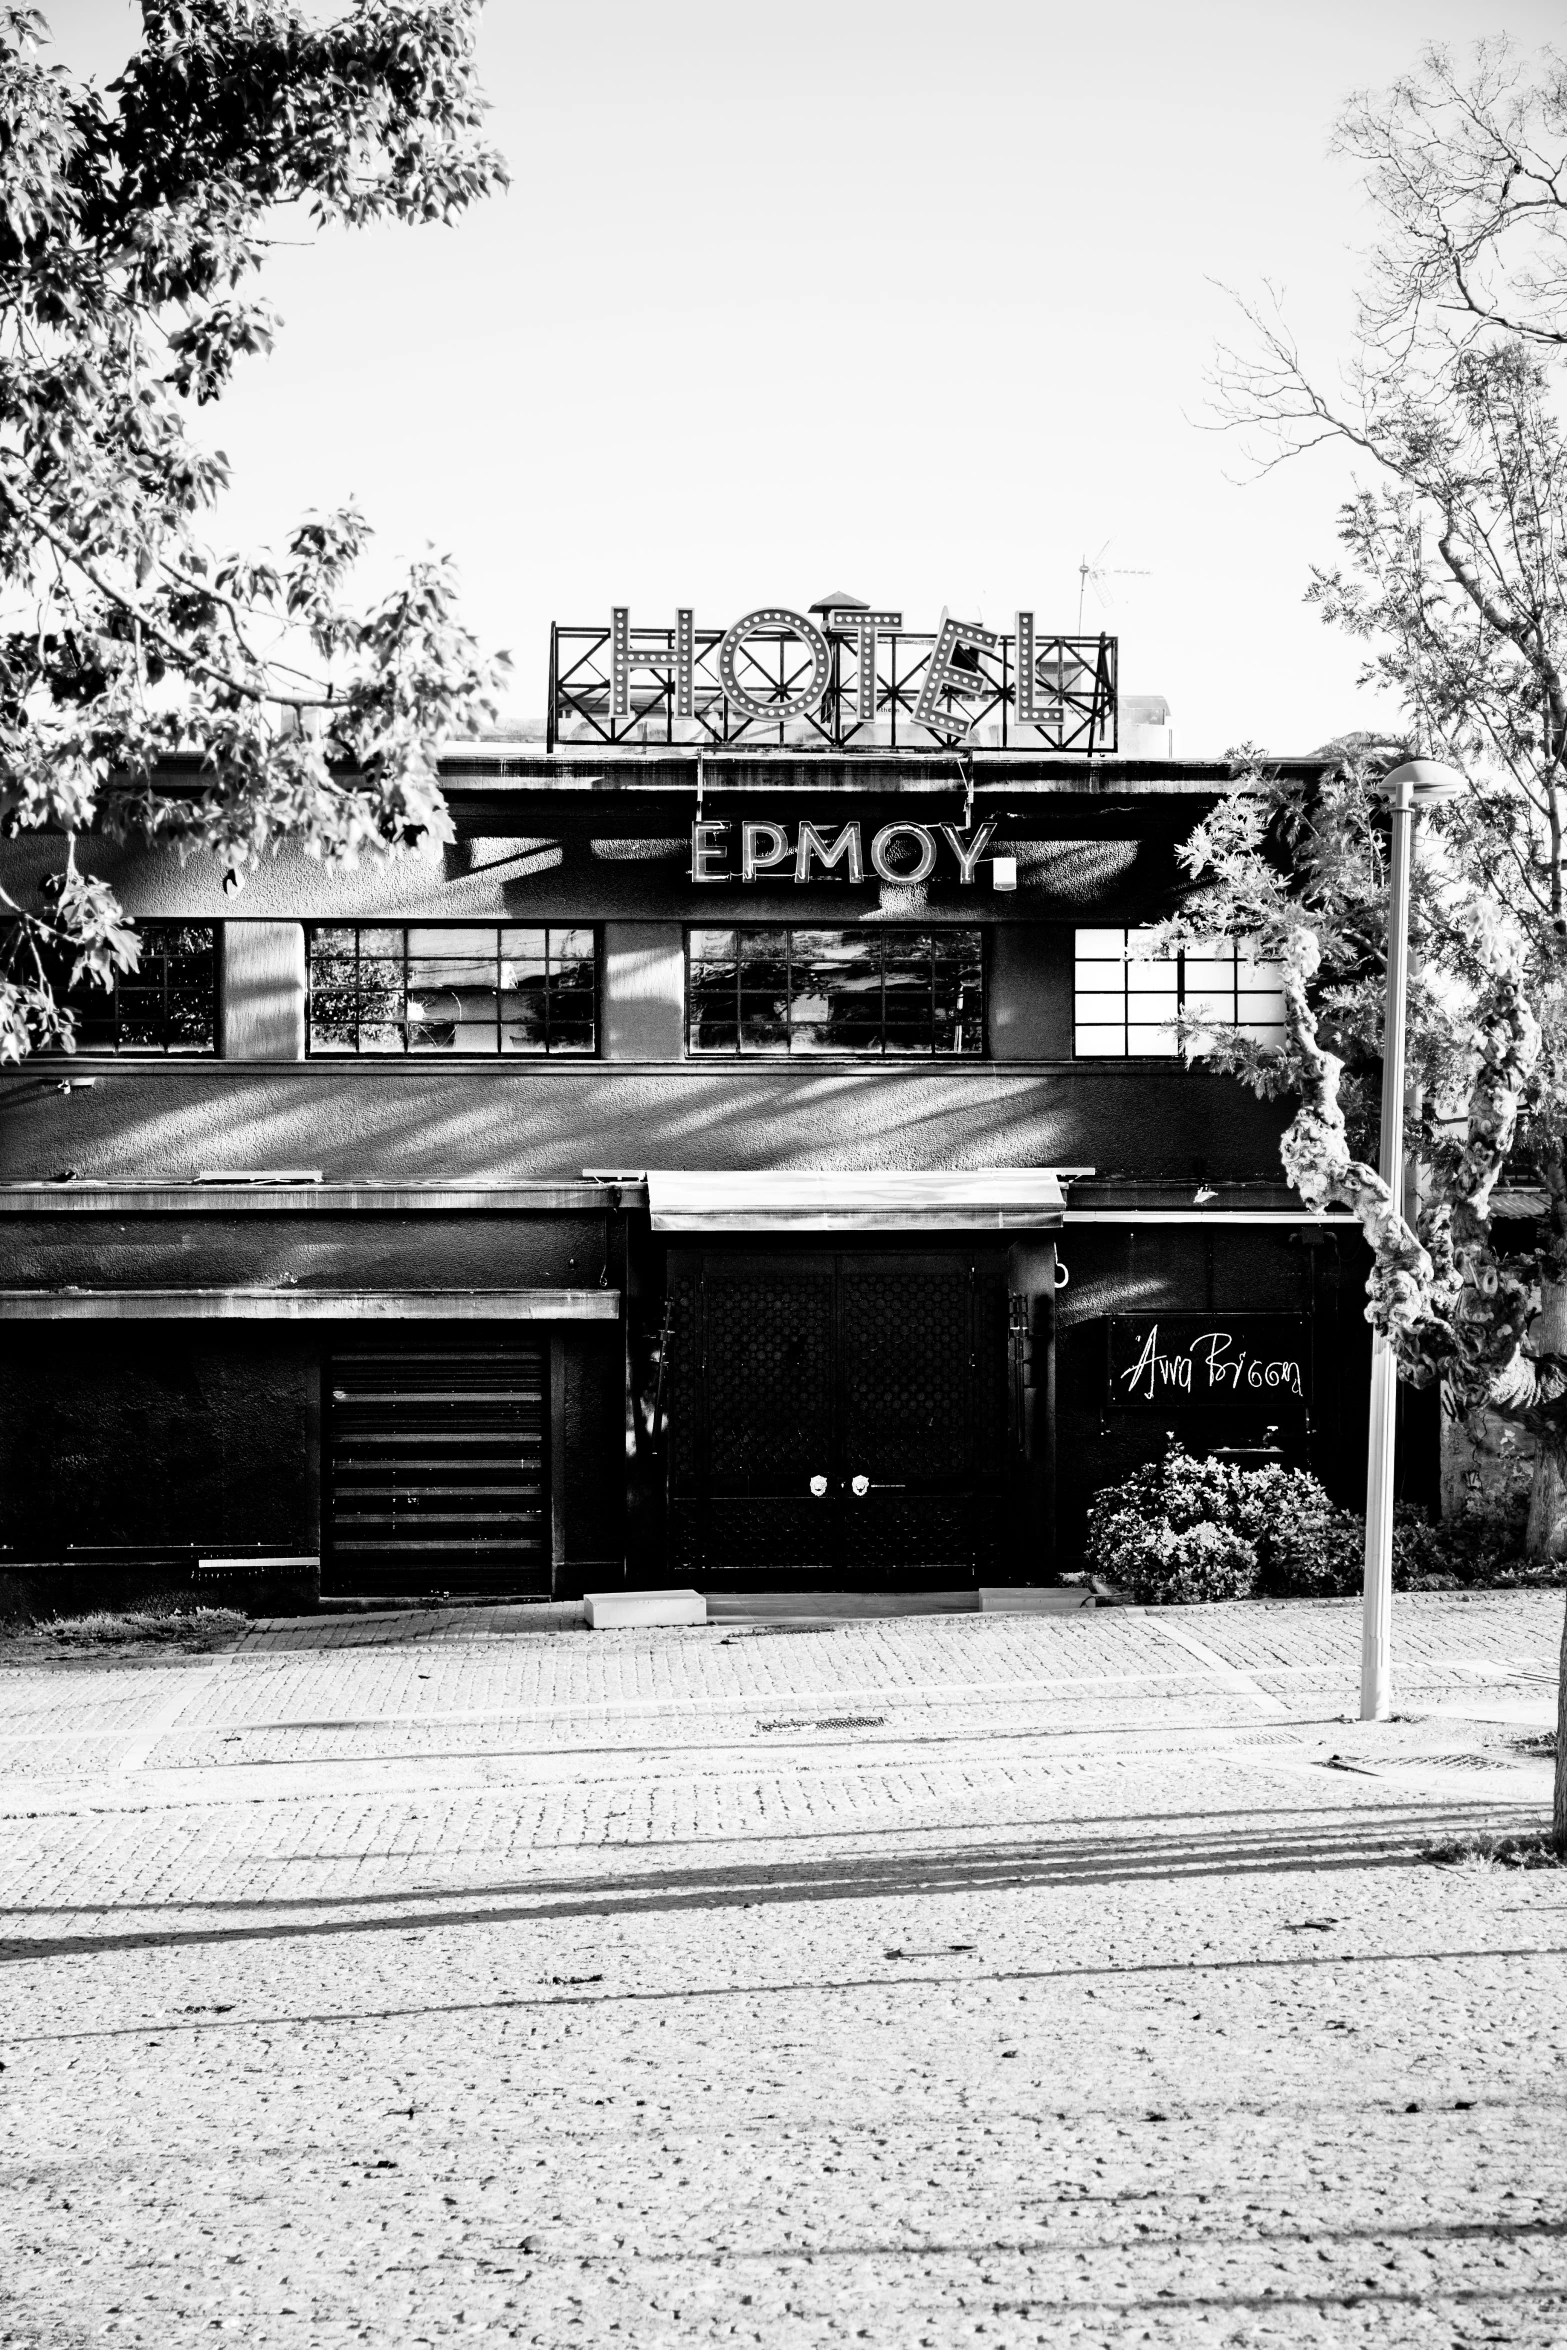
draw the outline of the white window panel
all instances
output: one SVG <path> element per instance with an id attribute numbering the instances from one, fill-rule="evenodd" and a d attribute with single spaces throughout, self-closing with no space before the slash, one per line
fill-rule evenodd
<path id="1" fill-rule="evenodd" d="M 1183 1049 L 1177 1023 L 1182 1013 L 1198 1024 L 1188 1031 L 1184 1049 L 1196 1058 L 1211 1052 L 1220 1034 L 1237 1033 L 1269 1045 L 1283 1042 L 1283 1003 L 1278 965 L 1248 952 L 1244 943 L 1216 936 L 1196 939 L 1182 950 L 1151 952 L 1155 931 L 1145 924 L 1122 931 L 1099 929 L 1076 932 L 1074 963 L 1076 1050 L 1080 1056 L 1175 1056 Z"/>

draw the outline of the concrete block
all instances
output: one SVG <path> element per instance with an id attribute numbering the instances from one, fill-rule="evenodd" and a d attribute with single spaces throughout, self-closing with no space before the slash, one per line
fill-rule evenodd
<path id="1" fill-rule="evenodd" d="M 587 1625 L 596 1629 L 704 1624 L 708 1616 L 704 1597 L 693 1589 L 673 1589 L 585 1594 Z"/>
<path id="2" fill-rule="evenodd" d="M 1041 1614 L 1070 1612 L 1093 1608 L 1097 1602 L 1091 1589 L 1075 1586 L 1051 1587 L 982 1587 L 979 1592 L 981 1612 Z"/>

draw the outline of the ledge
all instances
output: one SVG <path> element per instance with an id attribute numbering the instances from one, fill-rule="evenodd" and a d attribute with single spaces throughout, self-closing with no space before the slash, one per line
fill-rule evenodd
<path id="1" fill-rule="evenodd" d="M 439 1320 L 474 1321 L 619 1321 L 620 1291 L 555 1289 L 376 1291 L 332 1289 L 147 1288 L 127 1289 L 0 1290 L 0 1322 L 129 1320 L 314 1322 Z"/>
<path id="2" fill-rule="evenodd" d="M 229 1059 L 219 1056 L 94 1056 L 82 1053 L 68 1059 L 32 1060 L 0 1070 L 0 1087 L 32 1084 L 40 1092 L 61 1093 L 68 1082 L 74 1090 L 83 1078 L 169 1077 L 285 1079 L 357 1077 L 406 1082 L 439 1074 L 481 1080 L 666 1079 L 699 1077 L 720 1080 L 764 1073 L 806 1080 L 822 1076 L 877 1078 L 889 1083 L 912 1076 L 955 1078 L 967 1082 L 1119 1076 L 1142 1080 L 1161 1072 L 1183 1079 L 1220 1081 L 1221 1074 L 1167 1055 L 1011 1059 L 976 1055 L 696 1054 L 669 1060 L 610 1059 L 601 1055 L 516 1057 L 424 1053 L 405 1055 L 314 1055 L 288 1060 Z"/>
<path id="3" fill-rule="evenodd" d="M 613 1202 L 608 1184 L 580 1180 L 516 1185 L 439 1182 L 321 1182 L 269 1185 L 80 1178 L 70 1183 L 18 1182 L 0 1185 L 0 1214 L 207 1212 L 331 1213 L 336 1212 L 600 1212 Z"/>

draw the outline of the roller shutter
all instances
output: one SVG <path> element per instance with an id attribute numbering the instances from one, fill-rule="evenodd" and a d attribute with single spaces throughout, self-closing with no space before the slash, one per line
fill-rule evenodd
<path id="1" fill-rule="evenodd" d="M 358 1348 L 330 1359 L 327 1384 L 328 1536 L 323 1564 L 323 1586 L 338 1595 L 476 1591 L 547 1592 L 550 1580 L 546 1348 L 535 1341 L 500 1345 Z"/>

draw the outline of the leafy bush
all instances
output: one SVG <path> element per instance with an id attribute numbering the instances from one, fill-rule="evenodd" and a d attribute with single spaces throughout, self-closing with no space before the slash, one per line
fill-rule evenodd
<path id="1" fill-rule="evenodd" d="M 1143 1465 L 1118 1485 L 1096 1493 L 1089 1512 L 1088 1557 L 1093 1569 L 1127 1588 L 1141 1604 L 1169 1604 L 1270 1594 L 1328 1596 L 1359 1588 L 1363 1535 L 1360 1519 L 1335 1505 L 1314 1475 L 1273 1464 L 1253 1470 L 1232 1462 L 1194 1457 L 1173 1440 L 1160 1461 Z"/>
<path id="2" fill-rule="evenodd" d="M 1403 1588 L 1434 1590 L 1473 1587 L 1552 1587 L 1567 1583 L 1567 1565 L 1557 1559 L 1532 1564 L 1524 1554 L 1524 1527 L 1521 1517 L 1472 1509 L 1454 1518 L 1431 1522 L 1422 1511 L 1400 1511 L 1395 1531 L 1395 1581 Z"/>
<path id="3" fill-rule="evenodd" d="M 1362 1588 L 1364 1517 L 1334 1503 L 1313 1474 L 1272 1464 L 1251 1470 L 1232 1462 L 1194 1457 L 1172 1440 L 1163 1456 L 1095 1495 L 1089 1511 L 1087 1556 L 1092 1570 L 1129 1589 L 1141 1604 L 1167 1604 L 1258 1595 L 1316 1597 L 1355 1595 Z M 1530 1566 L 1523 1557 L 1520 1524 L 1476 1512 L 1434 1523 L 1421 1511 L 1400 1507 L 1395 1520 L 1393 1581 L 1400 1590 L 1559 1584 L 1567 1580 L 1567 1565 Z"/>

